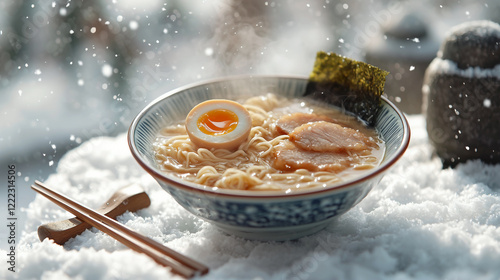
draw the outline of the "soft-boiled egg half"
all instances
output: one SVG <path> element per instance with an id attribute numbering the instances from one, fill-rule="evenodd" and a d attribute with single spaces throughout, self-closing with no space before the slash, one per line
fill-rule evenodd
<path id="1" fill-rule="evenodd" d="M 234 150 L 238 148 L 240 144 L 247 140 L 252 124 L 250 115 L 246 108 L 234 101 L 219 99 L 214 99 L 205 101 L 195 106 L 186 117 L 185 126 L 190 139 L 197 147 L 210 149 L 211 148 Z"/>

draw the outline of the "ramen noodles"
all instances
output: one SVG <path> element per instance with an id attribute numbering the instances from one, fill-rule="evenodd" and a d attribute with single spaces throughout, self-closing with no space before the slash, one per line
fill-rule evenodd
<path id="1" fill-rule="evenodd" d="M 296 189 L 329 186 L 350 179 L 379 165 L 383 157 L 385 146 L 375 129 L 367 126 L 357 118 L 342 112 L 339 108 L 319 103 L 309 99 L 289 99 L 272 94 L 268 94 L 247 99 L 239 102 L 246 112 L 223 112 L 213 111 L 224 107 L 208 109 L 201 113 L 195 112 L 189 113 L 199 115 L 194 121 L 189 118 L 182 122 L 162 129 L 154 144 L 154 149 L 157 162 L 162 171 L 191 182 L 215 188 L 247 190 L 275 190 L 280 189 L 290 192 Z M 246 116 L 247 111 L 250 117 L 251 125 L 240 123 L 249 129 L 247 136 L 230 149 L 222 148 L 217 139 L 208 138 L 219 133 L 229 135 L 227 131 L 238 130 L 238 115 Z M 208 140 L 202 142 L 190 140 L 197 120 Z M 214 115 L 213 128 L 207 128 L 207 118 Z M 204 136 L 198 132 L 196 139 Z M 229 124 L 225 119 L 232 120 Z M 232 146 L 234 141 L 230 139 Z"/>

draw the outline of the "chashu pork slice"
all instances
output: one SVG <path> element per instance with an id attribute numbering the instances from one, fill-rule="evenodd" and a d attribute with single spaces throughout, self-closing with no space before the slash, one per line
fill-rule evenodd
<path id="1" fill-rule="evenodd" d="M 373 138 L 366 135 L 359 131 L 333 123 L 324 121 L 317 121 L 319 122 L 307 123 L 296 128 L 289 134 L 291 143 L 292 142 L 301 149 L 309 151 L 322 152 L 345 153 L 351 154 L 354 153 L 362 153 L 372 147 L 376 147 L 377 144 Z"/>
<path id="2" fill-rule="evenodd" d="M 324 153 L 300 149 L 293 143 L 289 141 L 285 141 L 275 147 L 275 160 L 273 164 L 273 167 L 279 170 L 286 171 L 292 171 L 300 169 L 306 169 L 313 172 L 320 171 L 326 171 L 335 173 L 339 173 L 345 170 L 351 166 L 353 159 L 346 154 L 330 153 Z"/>
<path id="3" fill-rule="evenodd" d="M 292 114 L 284 115 L 277 121 L 276 126 L 278 132 L 282 134 L 289 134 L 296 128 L 304 124 L 312 122 L 322 121 L 331 122 L 335 122 L 333 119 L 327 116 L 318 115 L 313 113 L 294 113 Z"/>

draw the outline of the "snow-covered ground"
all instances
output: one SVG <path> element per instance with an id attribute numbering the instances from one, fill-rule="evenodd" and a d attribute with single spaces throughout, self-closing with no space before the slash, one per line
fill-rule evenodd
<path id="1" fill-rule="evenodd" d="M 461 165 L 454 170 L 441 168 L 441 161 L 431 156 L 432 151 L 425 133 L 425 121 L 421 115 L 408 117 L 413 134 L 409 148 L 403 157 L 361 203 L 319 233 L 295 241 L 279 242 L 266 242 L 246 240 L 224 234 L 208 223 L 196 218 L 181 207 L 146 173 L 142 170 L 127 151 L 126 136 L 122 134 L 116 137 L 94 138 L 66 154 L 60 162 L 57 172 L 49 177 L 46 184 L 91 207 L 97 208 L 117 189 L 132 182 L 141 184 L 152 199 L 151 206 L 134 213 L 127 213 L 119 217 L 119 221 L 144 234 L 209 266 L 211 271 L 201 279 L 489 279 L 500 279 L 500 237 L 500 166 L 487 166 L 478 161 Z M 5 279 L 164 279 L 176 278 L 165 268 L 155 264 L 152 260 L 125 247 L 102 232 L 92 229 L 70 240 L 62 247 L 48 240 L 39 242 L 36 230 L 40 224 L 72 217 L 68 213 L 40 195 L 25 210 L 27 215 L 17 246 L 17 273 L 12 273 L 4 269 L 0 270 L 0 278 Z M 0 250 L 4 257 L 8 252 Z"/>
<path id="2" fill-rule="evenodd" d="M 60 248 L 46 242 L 38 244 L 33 236 L 39 217 L 34 214 L 41 207 L 55 208 L 39 200 L 28 206 L 36 195 L 28 187 L 36 179 L 57 183 L 62 177 L 73 176 L 59 162 L 65 153 L 96 137 L 123 135 L 134 115 L 158 95 L 182 85 L 211 78 L 239 74 L 280 74 L 309 75 L 317 50 L 332 51 L 363 60 L 365 46 L 379 34 L 381 24 L 408 11 L 421 13 L 440 40 L 452 25 L 475 19 L 500 20 L 499 4 L 495 1 L 375 1 L 369 4 L 362 0 L 339 1 L 269 1 L 256 4 L 251 1 L 164 1 L 152 0 L 100 1 L 87 4 L 70 1 L 40 1 L 36 3 L 10 0 L 0 3 L 0 181 L 6 186 L 8 165 L 16 164 L 16 214 L 19 220 L 16 237 L 24 247 L 19 248 L 19 268 L 25 266 L 24 274 L 6 274 L 10 277 L 30 276 L 31 268 L 35 279 L 45 267 L 42 258 L 53 253 L 65 252 L 80 261 L 81 266 L 94 265 L 90 251 L 105 248 L 115 252 L 112 260 L 128 254 L 103 237 L 82 245 L 76 240 L 69 248 L 86 248 L 83 253 Z M 498 240 L 489 234 L 498 230 L 498 219 L 492 216 L 479 216 L 478 225 L 448 213 L 462 207 L 467 209 L 486 204 L 493 212 L 497 198 L 493 179 L 495 170 L 477 163 L 455 170 L 439 170 L 437 163 L 425 157 L 429 147 L 423 144 L 415 150 L 423 152 L 415 164 L 436 178 L 448 178 L 458 185 L 444 184 L 434 189 L 419 175 L 400 170 L 414 167 L 406 160 L 391 176 L 410 176 L 403 186 L 394 185 L 402 180 L 388 181 L 340 224 L 348 229 L 334 225 L 318 236 L 285 245 L 256 243 L 234 239 L 224 242 L 212 228 L 178 209 L 170 216 L 159 215 L 160 205 L 145 211 L 147 219 L 159 219 L 163 226 L 153 223 L 149 227 L 158 227 L 158 237 L 189 253 L 206 247 L 201 260 L 220 269 L 219 276 L 243 268 L 263 272 L 252 276 L 289 276 L 305 280 L 307 275 L 321 275 L 322 271 L 333 273 L 327 266 L 331 263 L 351 265 L 338 273 L 352 274 L 359 265 L 361 273 L 372 270 L 397 277 L 402 269 L 402 277 L 419 278 L 418 265 L 434 266 L 427 272 L 439 276 L 439 270 L 458 273 L 453 267 L 462 263 L 477 265 L 471 275 L 489 272 L 488 254 L 498 259 Z M 402 242 L 415 238 L 424 228 L 430 231 L 420 241 L 447 245 L 438 256 L 444 257 L 431 264 L 431 246 L 420 252 L 414 243 L 408 250 L 418 250 L 415 254 L 405 251 Z M 297 274 L 270 273 L 272 267 L 261 260 L 266 249 L 292 255 L 276 265 L 297 265 Z M 448 212 L 447 220 L 432 221 L 432 215 L 417 211 L 414 218 L 408 217 L 412 205 Z M 373 224 L 363 231 L 368 220 L 378 221 L 391 213 L 396 222 L 386 227 L 399 227 L 385 234 Z M 79 180 L 67 178 L 61 188 L 71 185 L 100 184 L 89 175 Z M 156 193 L 154 183 L 135 172 L 133 177 L 124 177 L 113 184 L 123 183 L 128 179 L 140 179 Z M 52 263 L 47 276 L 74 273 Z M 441 194 L 464 198 L 460 205 L 438 199 Z M 7 229 L 0 227 L 0 249 L 7 249 Z M 418 116 L 413 121 L 420 126 L 415 137 L 424 142 L 426 135 Z M 468 250 L 470 254 L 454 261 L 445 259 Z M 6 202 L 0 204 L 0 218 L 6 222 Z M 57 214 L 43 218 L 48 221 L 64 216 L 61 211 L 49 210 Z M 164 275 L 154 265 L 148 264 L 153 275 Z M 102 270 L 97 269 L 97 273 L 81 276 L 85 279 L 101 276 Z M 6 187 L 1 187 L 0 199 L 7 201 Z M 365 260 L 373 258 L 380 261 L 367 268 Z M 322 238 L 330 242 L 326 249 L 319 250 Z M 103 170 L 109 180 L 121 175 Z M 176 222 L 187 225 L 182 229 L 170 229 Z M 213 261 L 208 258 L 210 251 L 219 253 Z M 39 247 L 44 253 L 40 257 L 32 254 Z M 478 171 L 482 177 L 469 177 L 472 171 Z M 166 195 L 159 195 L 166 203 L 173 204 Z M 86 168 L 94 169 L 93 164 L 81 167 L 83 175 Z M 141 216 L 129 216 L 130 221 L 141 220 Z M 393 204 L 410 208 L 389 208 Z M 410 188 L 413 192 L 404 192 L 401 187 Z M 443 228 L 445 236 L 435 235 Z M 486 235 L 475 235 L 483 228 Z M 450 246 L 454 242 L 460 243 L 458 248 Z M 66 269 L 78 269 L 68 263 Z M 102 259 L 109 253 L 99 252 Z M 466 202 L 468 194 L 475 199 Z M 291 259 L 305 253 L 302 259 Z M 399 247 L 391 247 L 392 239 Z"/>

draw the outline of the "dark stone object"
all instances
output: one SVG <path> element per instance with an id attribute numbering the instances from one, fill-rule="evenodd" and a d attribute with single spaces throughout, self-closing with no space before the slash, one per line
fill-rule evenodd
<path id="1" fill-rule="evenodd" d="M 395 38 L 399 40 L 404 40 L 416 38 L 426 38 L 428 35 L 428 28 L 422 19 L 421 16 L 413 12 L 409 12 L 404 14 L 400 17 L 388 22 L 384 29 L 384 33 L 386 36 Z"/>
<path id="2" fill-rule="evenodd" d="M 424 97 L 424 111 L 430 143 L 434 146 L 436 154 L 442 159 L 444 168 L 453 167 L 469 160 L 478 159 L 486 163 L 493 164 L 500 163 L 500 126 L 497 122 L 500 118 L 500 63 L 497 48 L 500 41 L 500 25 L 486 21 L 465 23 L 455 28 L 443 43 L 440 53 L 429 66 L 426 72 L 423 89 Z M 474 36 L 470 34 L 483 34 L 483 36 Z"/>
<path id="3" fill-rule="evenodd" d="M 429 88 L 426 116 L 428 136 L 438 156 L 442 159 L 444 167 L 454 167 L 458 164 L 473 159 L 479 159 L 487 163 L 500 163 L 500 126 L 498 122 L 500 117 L 500 81 L 496 78 L 468 78 L 455 75 L 442 74 L 440 75 L 429 75 L 425 83 Z"/>
<path id="4" fill-rule="evenodd" d="M 469 25 L 465 25 L 461 28 L 454 30 L 446 39 L 442 45 L 440 51 L 442 59 L 447 59 L 457 63 L 458 68 L 463 69 L 471 67 L 492 68 L 499 64 L 500 64 L 500 30 L 498 30 L 496 24 L 486 24 L 478 22 Z"/>

